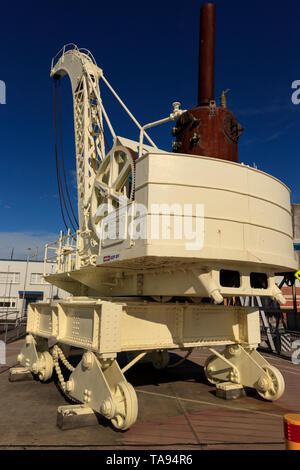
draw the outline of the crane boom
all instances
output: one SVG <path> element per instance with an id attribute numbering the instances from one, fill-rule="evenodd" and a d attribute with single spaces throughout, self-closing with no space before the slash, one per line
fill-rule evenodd
<path id="1" fill-rule="evenodd" d="M 64 74 L 69 76 L 71 83 L 73 98 L 75 139 L 76 157 L 76 165 L 78 196 L 78 204 L 79 230 L 83 231 L 88 229 L 89 209 L 89 204 L 94 178 L 101 162 L 104 158 L 105 154 L 102 111 L 99 84 L 99 79 L 102 75 L 102 71 L 97 65 L 91 53 L 72 44 L 64 47 L 52 61 L 50 75 L 59 80 Z M 68 46 L 73 47 L 68 50 Z"/>

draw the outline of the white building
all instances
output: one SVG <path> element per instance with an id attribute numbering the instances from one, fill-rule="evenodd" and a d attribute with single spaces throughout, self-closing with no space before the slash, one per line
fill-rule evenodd
<path id="1" fill-rule="evenodd" d="M 43 261 L 10 260 L 0 259 L 0 319 L 20 317 L 26 314 L 28 304 L 40 300 L 65 298 L 71 295 L 67 292 L 47 282 L 43 278 L 44 265 Z M 47 263 L 47 273 L 54 272 L 54 263 Z"/>

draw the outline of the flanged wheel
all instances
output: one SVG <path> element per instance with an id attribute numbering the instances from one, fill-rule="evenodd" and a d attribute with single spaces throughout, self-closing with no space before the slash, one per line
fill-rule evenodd
<path id="1" fill-rule="evenodd" d="M 116 412 L 114 416 L 111 420 L 111 422 L 116 429 L 122 430 L 126 430 L 135 423 L 137 418 L 138 412 L 138 405 L 136 393 L 134 389 L 130 383 L 124 381 L 119 383 L 116 390 L 114 394 L 114 400 L 116 408 Z"/>
<path id="2" fill-rule="evenodd" d="M 41 353 L 39 354 L 38 367 L 38 376 L 40 381 L 45 382 L 51 378 L 53 371 L 54 364 L 53 359 L 50 353 L 46 351 L 46 352 Z"/>
<path id="3" fill-rule="evenodd" d="M 212 364 L 211 364 L 216 357 L 215 355 L 210 355 L 205 362 L 204 367 L 204 372 L 207 380 L 213 385 L 215 385 L 221 382 L 221 380 L 214 378 L 212 374 L 214 371 Z"/>
<path id="4" fill-rule="evenodd" d="M 170 358 L 169 354 L 167 350 L 162 350 L 160 351 L 155 351 L 151 353 L 151 361 L 154 368 L 160 370 L 164 369 L 168 366 Z"/>
<path id="5" fill-rule="evenodd" d="M 285 385 L 284 380 L 280 371 L 276 367 L 270 365 L 263 367 L 265 373 L 258 381 L 256 385 L 256 389 L 260 396 L 261 396 L 265 399 L 270 401 L 274 401 L 280 398 L 283 394 L 285 389 Z"/>

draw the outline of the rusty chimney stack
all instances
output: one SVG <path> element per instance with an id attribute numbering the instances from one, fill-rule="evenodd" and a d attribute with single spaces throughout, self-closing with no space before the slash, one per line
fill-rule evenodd
<path id="1" fill-rule="evenodd" d="M 214 96 L 215 34 L 216 15 L 215 4 L 208 3 L 201 6 L 200 17 L 199 64 L 198 87 L 198 103 L 196 107 L 189 110 L 182 114 L 173 130 L 173 136 L 177 138 L 173 143 L 173 151 L 178 153 L 199 155 L 237 162 L 238 162 L 238 139 L 243 129 L 236 119 L 232 112 L 226 107 L 226 94 L 228 90 L 223 91 L 221 99 L 221 106 L 217 106 Z"/>
<path id="2" fill-rule="evenodd" d="M 214 100 L 214 86 L 215 52 L 215 26 L 216 20 L 215 5 L 211 3 L 207 3 L 201 7 L 200 14 L 200 27 L 199 50 L 199 63 L 198 86 L 198 106 L 205 104 L 209 104 L 210 101 Z"/>

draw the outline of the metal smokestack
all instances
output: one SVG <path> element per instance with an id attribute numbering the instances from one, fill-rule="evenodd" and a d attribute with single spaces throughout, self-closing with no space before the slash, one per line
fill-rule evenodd
<path id="1" fill-rule="evenodd" d="M 200 27 L 199 50 L 199 63 L 198 86 L 198 106 L 207 104 L 214 99 L 214 79 L 215 57 L 215 36 L 216 14 L 215 5 L 211 3 L 207 3 L 202 6 L 200 12 Z"/>
<path id="2" fill-rule="evenodd" d="M 182 154 L 191 154 L 201 156 L 217 158 L 238 163 L 238 141 L 243 129 L 232 112 L 228 108 L 226 104 L 226 94 L 228 89 L 222 93 L 221 102 L 221 106 L 218 106 L 214 98 L 214 73 L 215 51 L 215 24 L 216 12 L 215 5 L 210 2 L 201 6 L 200 17 L 199 71 L 198 80 L 198 103 L 196 107 L 188 110 L 181 115 L 172 131 L 174 137 L 176 137 L 176 141 L 172 143 L 173 151 Z"/>

